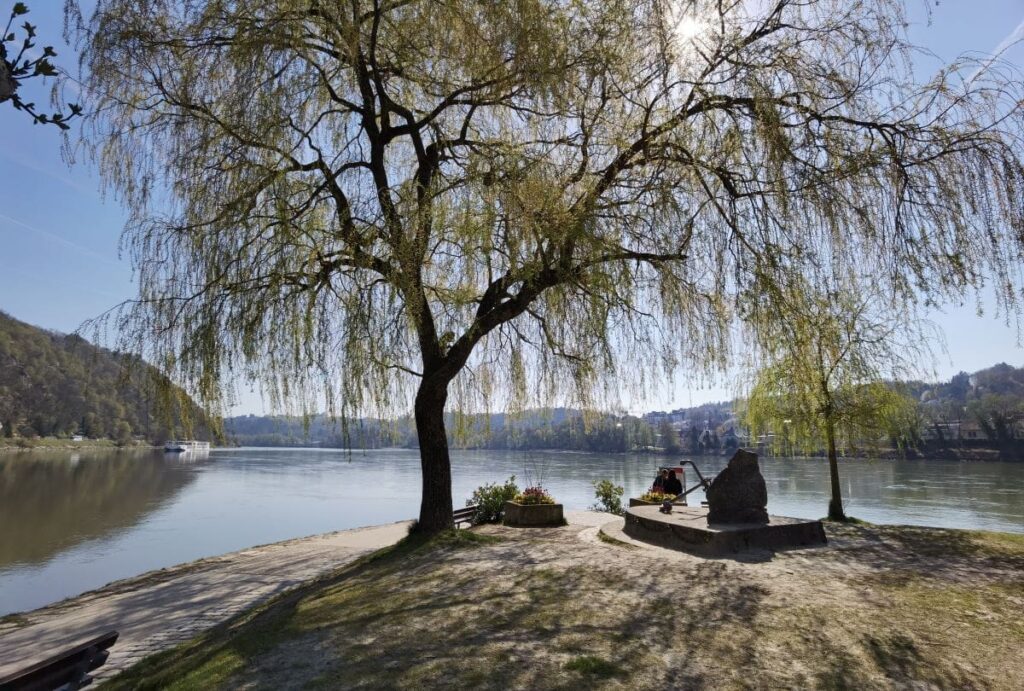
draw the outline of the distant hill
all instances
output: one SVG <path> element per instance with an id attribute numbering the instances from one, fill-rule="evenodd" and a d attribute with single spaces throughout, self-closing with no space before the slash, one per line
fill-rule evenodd
<path id="1" fill-rule="evenodd" d="M 370 419 L 351 420 L 344 424 L 321 414 L 308 417 L 276 415 L 266 416 L 247 415 L 225 418 L 223 424 L 225 435 L 230 443 L 242 446 L 275 447 L 375 448 L 406 445 L 412 432 L 411 425 L 403 425 L 400 421 L 392 423 Z"/>
<path id="2" fill-rule="evenodd" d="M 615 452 L 647 447 L 654 443 L 654 433 L 648 425 L 636 417 L 594 413 L 586 415 L 581 410 L 563 408 L 529 410 L 515 416 L 504 414 L 458 416 L 448 413 L 446 423 L 452 446 L 456 448 L 589 450 Z M 229 441 L 244 446 L 274 446 L 346 448 L 377 448 L 389 446 L 413 448 L 418 445 L 412 421 L 407 417 L 389 421 L 368 419 L 350 420 L 346 424 L 323 415 L 312 416 L 305 420 L 299 417 L 246 415 L 224 419 L 224 431 Z"/>
<path id="3" fill-rule="evenodd" d="M 970 374 L 961 372 L 953 376 L 948 382 L 930 383 L 913 382 L 908 385 L 921 402 L 933 406 L 945 405 L 964 406 L 986 396 L 1005 396 L 1024 401 L 1024 368 L 1018 368 L 1005 363 L 999 363 L 993 366 Z"/>
<path id="4" fill-rule="evenodd" d="M 138 436 L 157 443 L 183 434 L 209 440 L 210 427 L 202 410 L 183 391 L 170 385 L 159 371 L 139 359 L 93 345 L 79 336 L 48 331 L 21 322 L 0 311 L 0 423 L 2 436 L 39 437 L 82 435 L 92 438 L 112 438 L 125 441 Z"/>
<path id="5" fill-rule="evenodd" d="M 641 417 L 595 413 L 566 408 L 532 409 L 515 416 L 500 414 L 459 416 L 449 413 L 446 422 L 452 448 L 497 449 L 554 449 L 614 452 L 656 448 L 691 454 L 728 452 L 745 432 L 735 413 L 736 402 L 724 401 L 668 411 L 650 411 Z M 1024 439 L 1024 369 L 1001 363 L 971 374 L 961 372 L 945 382 L 893 382 L 889 384 L 917 400 L 918 416 L 899 445 L 927 450 L 952 441 L 978 445 Z M 224 431 L 231 442 L 246 446 L 305 446 L 341 448 L 417 447 L 416 434 L 410 417 L 391 420 L 353 419 L 344 424 L 321 414 L 304 419 L 298 417 L 249 415 L 224 419 Z"/>

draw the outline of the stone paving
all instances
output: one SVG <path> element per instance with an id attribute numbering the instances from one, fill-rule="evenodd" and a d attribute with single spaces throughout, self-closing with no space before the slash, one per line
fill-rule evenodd
<path id="1" fill-rule="evenodd" d="M 396 542 L 407 534 L 408 522 L 343 531 L 261 546 L 153 572 L 132 579 L 116 582 L 98 590 L 0 622 L 0 677 L 37 662 L 89 638 L 115 629 L 121 633 L 106 664 L 93 675 L 96 680 L 108 678 L 147 656 L 178 644 L 258 603 L 309 580 L 331 572 L 365 554 Z"/>

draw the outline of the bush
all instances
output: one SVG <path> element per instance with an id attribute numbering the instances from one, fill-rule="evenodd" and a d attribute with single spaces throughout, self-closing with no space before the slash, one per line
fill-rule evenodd
<path id="1" fill-rule="evenodd" d="M 519 489 L 515 482 L 514 474 L 503 484 L 490 483 L 478 487 L 467 502 L 467 506 L 477 505 L 478 508 L 473 520 L 473 524 L 500 522 L 505 502 L 514 500 L 519 493 Z"/>
<path id="2" fill-rule="evenodd" d="M 611 513 L 617 515 L 623 515 L 624 511 L 622 505 L 621 499 L 624 493 L 624 487 L 613 484 L 611 480 L 605 479 L 592 482 L 595 489 L 595 495 L 597 502 L 591 507 L 593 510 Z"/>
<path id="3" fill-rule="evenodd" d="M 639 498 L 644 501 L 661 503 L 665 501 L 675 501 L 678 496 L 655 491 L 648 491 Z"/>
<path id="4" fill-rule="evenodd" d="M 546 490 L 539 486 L 525 488 L 522 493 L 518 494 L 514 499 L 515 502 L 525 505 L 550 504 L 555 504 L 555 500 L 550 496 Z"/>

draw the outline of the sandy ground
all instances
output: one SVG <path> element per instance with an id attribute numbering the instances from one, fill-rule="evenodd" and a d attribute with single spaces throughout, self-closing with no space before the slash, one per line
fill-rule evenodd
<path id="1" fill-rule="evenodd" d="M 106 664 L 93 676 L 97 679 L 108 678 L 146 656 L 170 648 L 256 604 L 293 587 L 333 571 L 367 553 L 396 542 L 407 534 L 407 522 L 343 531 L 262 546 L 144 574 L 29 613 L 0 619 L 0 678 L 97 635 L 116 629 L 120 635 Z"/>

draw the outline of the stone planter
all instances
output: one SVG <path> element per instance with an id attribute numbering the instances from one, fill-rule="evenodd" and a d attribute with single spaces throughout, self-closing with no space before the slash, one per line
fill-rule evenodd
<path id="1" fill-rule="evenodd" d="M 661 506 L 663 502 L 652 502 L 643 500 L 639 498 L 629 498 L 629 508 L 640 506 Z M 687 504 L 685 498 L 681 500 L 677 499 L 673 504 L 675 506 L 686 506 Z"/>
<path id="2" fill-rule="evenodd" d="M 504 505 L 503 524 L 509 526 L 559 526 L 564 525 L 563 508 L 562 504 L 540 504 L 526 505 L 508 501 Z"/>

